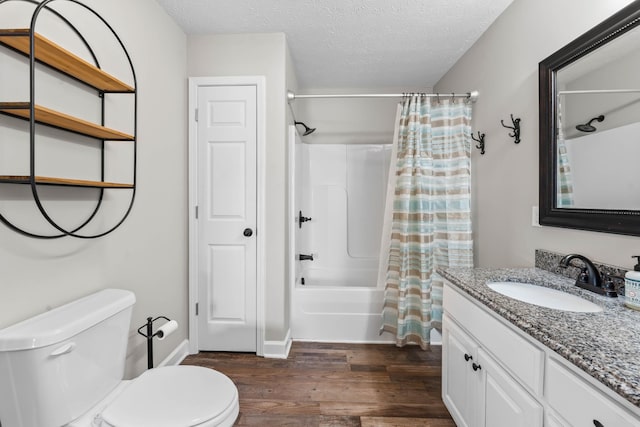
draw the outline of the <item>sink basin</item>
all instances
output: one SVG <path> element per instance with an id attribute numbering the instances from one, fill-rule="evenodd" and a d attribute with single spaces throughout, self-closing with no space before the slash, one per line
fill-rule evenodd
<path id="1" fill-rule="evenodd" d="M 593 303 L 578 296 L 557 290 L 527 283 L 517 282 L 490 282 L 486 285 L 493 290 L 508 297 L 524 302 L 548 308 L 566 311 L 577 312 L 601 312 L 602 308 L 598 305 Z"/>

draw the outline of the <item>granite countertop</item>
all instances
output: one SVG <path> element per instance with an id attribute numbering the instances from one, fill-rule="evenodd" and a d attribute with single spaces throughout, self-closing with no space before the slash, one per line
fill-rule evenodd
<path id="1" fill-rule="evenodd" d="M 640 336 L 637 331 L 640 326 L 640 312 L 624 307 L 623 297 L 613 298 L 604 297 L 576 287 L 574 280 L 537 268 L 498 269 L 494 268 L 450 268 L 437 271 L 445 278 L 458 288 L 532 337 L 569 361 L 635 405 L 640 407 Z M 591 313 L 568 312 L 537 306 L 512 299 L 496 292 L 485 285 L 491 281 L 520 281 L 545 286 L 578 295 L 603 307 L 603 312 Z"/>

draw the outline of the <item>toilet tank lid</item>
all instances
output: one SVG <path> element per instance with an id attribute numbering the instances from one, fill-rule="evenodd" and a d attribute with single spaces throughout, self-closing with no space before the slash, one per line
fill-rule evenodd
<path id="1" fill-rule="evenodd" d="M 13 351 L 33 349 L 46 346 L 64 341 L 129 307 L 135 303 L 135 295 L 130 291 L 115 289 L 105 289 L 53 309 L 8 327 L 0 331 L 0 351 Z"/>

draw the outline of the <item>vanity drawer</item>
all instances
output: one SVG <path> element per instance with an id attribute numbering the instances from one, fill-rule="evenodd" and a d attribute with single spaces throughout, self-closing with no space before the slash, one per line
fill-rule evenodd
<path id="1" fill-rule="evenodd" d="M 496 319 L 462 295 L 451 285 L 445 283 L 443 294 L 443 308 L 462 325 L 506 368 L 535 395 L 541 396 L 543 391 L 542 386 L 545 352 L 537 348 L 500 321 Z"/>
<path id="2" fill-rule="evenodd" d="M 545 377 L 545 396 L 550 406 L 571 426 L 593 426 L 596 419 L 603 427 L 637 427 L 640 423 L 623 408 L 572 372 L 550 357 L 547 363 Z"/>

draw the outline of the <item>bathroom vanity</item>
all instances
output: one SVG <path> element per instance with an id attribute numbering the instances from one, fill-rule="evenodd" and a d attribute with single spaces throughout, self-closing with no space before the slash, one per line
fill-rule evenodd
<path id="1" fill-rule="evenodd" d="M 622 298 L 606 298 L 575 287 L 573 280 L 536 268 L 510 269 L 446 269 L 438 272 L 446 279 L 443 291 L 443 340 L 442 395 L 445 404 L 459 427 L 566 426 L 627 427 L 640 426 L 640 339 L 635 331 L 640 323 L 640 312 L 624 308 Z M 492 290 L 486 283 L 504 281 L 529 283 L 558 290 L 581 297 L 601 307 L 600 312 L 575 312 L 548 308 L 519 301 Z"/>

